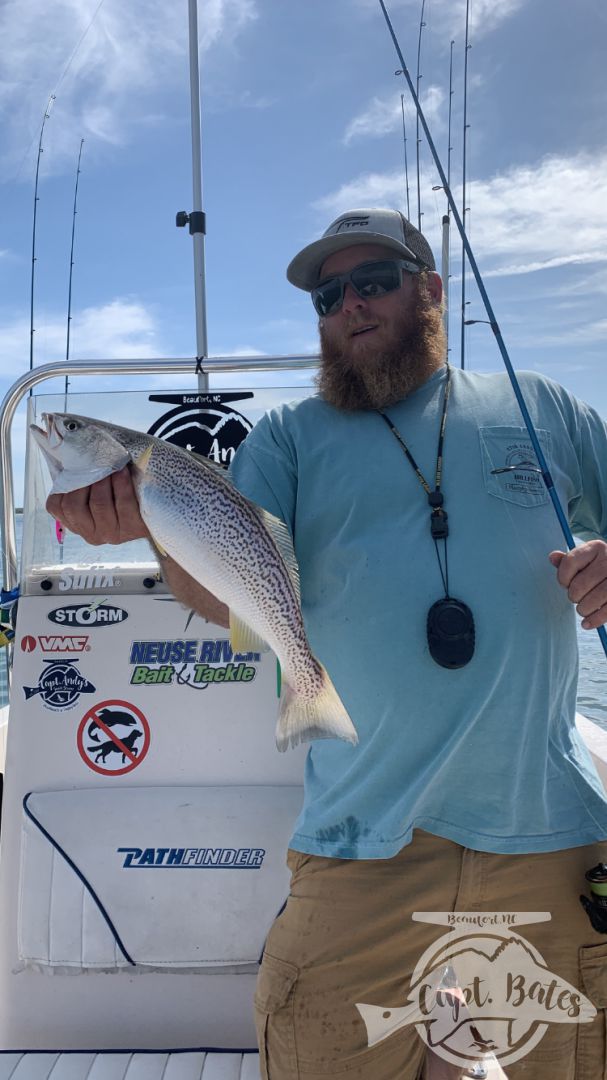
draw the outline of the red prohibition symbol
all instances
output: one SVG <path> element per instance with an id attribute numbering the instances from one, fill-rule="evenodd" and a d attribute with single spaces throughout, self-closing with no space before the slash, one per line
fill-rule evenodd
<path id="1" fill-rule="evenodd" d="M 150 726 L 144 714 L 135 705 L 120 699 L 110 699 L 98 703 L 85 713 L 78 728 L 77 743 L 79 754 L 88 767 L 99 774 L 107 776 L 118 776 L 133 771 L 146 757 L 150 744 Z"/>

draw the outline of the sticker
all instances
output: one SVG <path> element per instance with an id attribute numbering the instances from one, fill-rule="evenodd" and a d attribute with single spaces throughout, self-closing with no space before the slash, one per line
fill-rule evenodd
<path id="1" fill-rule="evenodd" d="M 124 621 L 128 618 L 128 613 L 123 609 L 107 604 L 102 600 L 90 604 L 74 605 L 67 605 L 49 612 L 47 617 L 52 622 L 59 625 L 93 627 L 108 626 L 115 625 Z"/>
<path id="2" fill-rule="evenodd" d="M 141 848 L 137 847 L 119 847 L 116 852 L 125 856 L 121 868 L 172 868 L 201 869 L 213 868 L 228 869 L 261 869 L 266 851 L 262 848 L 241 848 L 237 849 L 221 847 L 212 848 L 180 847 Z"/>
<path id="3" fill-rule="evenodd" d="M 77 743 L 79 754 L 87 766 L 97 773 L 107 776 L 118 776 L 132 771 L 143 761 L 148 752 L 150 744 L 150 728 L 146 717 L 136 706 L 119 699 L 101 701 L 85 713 L 78 728 Z"/>
<path id="4" fill-rule="evenodd" d="M 238 448 L 252 429 L 253 425 L 247 418 L 225 402 L 229 396 L 242 399 L 243 395 L 192 395 L 180 395 L 181 403 L 159 418 L 149 430 L 149 434 L 214 461 L 218 465 L 226 466 L 230 464 Z"/>
<path id="5" fill-rule="evenodd" d="M 85 571 L 69 572 L 62 572 L 58 584 L 59 591 L 90 591 L 96 589 L 103 589 L 120 587 L 122 583 L 120 578 L 116 577 L 114 573 L 103 567 L 91 567 Z"/>
<path id="6" fill-rule="evenodd" d="M 38 644 L 42 652 L 52 653 L 63 652 L 79 652 L 90 651 L 89 639 L 88 635 L 39 635 L 37 638 L 31 635 L 24 636 L 21 641 L 21 651 L 29 653 L 33 652 Z"/>
<path id="7" fill-rule="evenodd" d="M 95 693 L 96 687 L 85 678 L 75 666 L 80 661 L 54 661 L 48 660 L 44 662 L 48 665 L 42 672 L 36 687 L 23 687 L 26 701 L 39 694 L 44 706 L 53 711 L 64 711 L 74 707 L 82 693 Z"/>
<path id="8" fill-rule="evenodd" d="M 255 679 L 257 671 L 255 664 L 260 662 L 262 656 L 258 653 L 234 654 L 229 639 L 197 639 L 139 640 L 131 642 L 129 661 L 133 668 L 130 680 L 131 685 L 186 685 L 193 689 L 206 689 L 210 683 L 249 683 Z"/>

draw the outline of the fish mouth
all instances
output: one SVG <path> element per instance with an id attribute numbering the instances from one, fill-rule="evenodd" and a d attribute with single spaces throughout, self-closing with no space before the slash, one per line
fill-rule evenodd
<path id="1" fill-rule="evenodd" d="M 64 440 L 63 435 L 59 429 L 55 414 L 49 413 L 42 413 L 42 419 L 46 427 L 44 429 L 35 424 L 30 424 L 30 429 L 36 441 L 40 447 L 48 457 L 52 458 L 56 467 L 63 469 L 63 466 L 59 458 L 62 444 Z"/>

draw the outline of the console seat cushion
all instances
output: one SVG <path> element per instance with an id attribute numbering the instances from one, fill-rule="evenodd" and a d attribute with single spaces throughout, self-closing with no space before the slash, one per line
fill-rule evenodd
<path id="1" fill-rule="evenodd" d="M 85 972 L 243 972 L 256 970 L 269 928 L 288 895 L 289 875 L 285 860 L 290 833 L 301 803 L 300 787 L 258 785 L 225 787 L 112 787 L 29 793 L 24 800 L 19 896 L 18 951 L 22 966 L 30 969 L 73 974 Z"/>

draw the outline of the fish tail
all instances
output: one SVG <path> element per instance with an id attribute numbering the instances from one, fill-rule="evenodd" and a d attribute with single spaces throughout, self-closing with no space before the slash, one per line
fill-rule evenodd
<path id="1" fill-rule="evenodd" d="M 318 695 L 312 700 L 305 699 L 283 680 L 279 715 L 276 731 L 276 743 L 279 751 L 284 752 L 289 746 L 294 747 L 299 743 L 321 738 L 341 738 L 355 745 L 358 741 L 356 730 L 324 666 L 320 664 L 322 683 Z"/>

